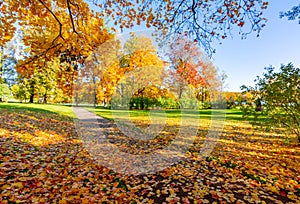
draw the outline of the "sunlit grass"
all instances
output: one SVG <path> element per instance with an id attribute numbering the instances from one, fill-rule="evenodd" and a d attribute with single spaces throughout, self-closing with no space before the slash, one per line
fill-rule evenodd
<path id="1" fill-rule="evenodd" d="M 1 109 L 5 109 L 9 111 L 17 111 L 15 112 L 22 111 L 26 111 L 37 112 L 52 113 L 57 114 L 61 116 L 73 118 L 75 116 L 73 112 L 72 107 L 61 105 L 43 104 L 39 104 L 19 103 L 0 103 L 0 112 L 1 110 Z"/>
<path id="2" fill-rule="evenodd" d="M 191 118 L 196 118 L 200 116 L 201 119 L 211 119 L 211 115 L 213 114 L 217 114 L 217 113 L 226 115 L 226 120 L 243 121 L 247 121 L 245 120 L 247 119 L 243 118 L 242 112 L 238 109 L 234 109 L 230 110 L 231 109 L 223 110 L 214 109 L 208 110 L 182 110 L 182 111 L 177 109 L 165 110 L 114 110 L 102 108 L 86 108 L 90 111 L 94 112 L 98 115 L 109 120 L 113 120 L 116 118 L 121 119 L 127 117 L 129 113 L 131 119 L 136 119 L 144 117 L 148 117 L 150 112 L 152 112 L 154 116 L 158 117 L 162 117 L 164 115 L 161 113 L 166 113 L 167 118 L 171 118 L 178 119 L 182 117 L 182 115 L 187 116 Z"/>

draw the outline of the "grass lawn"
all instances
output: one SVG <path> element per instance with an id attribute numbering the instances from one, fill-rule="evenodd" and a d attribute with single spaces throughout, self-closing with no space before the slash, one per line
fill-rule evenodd
<path id="1" fill-rule="evenodd" d="M 281 133 L 271 132 L 267 133 L 253 128 L 248 121 L 244 120 L 239 110 L 226 110 L 226 120 L 220 137 L 212 153 L 206 157 L 201 157 L 201 149 L 210 129 L 212 115 L 221 115 L 225 110 L 201 110 L 198 130 L 194 132 L 196 139 L 186 154 L 186 159 L 154 174 L 134 176 L 120 174 L 100 165 L 91 155 L 78 135 L 74 125 L 72 107 L 56 105 L 24 104 L 13 103 L 0 103 L 0 203 L 131 203 L 254 203 L 258 201 L 262 203 L 299 203 L 300 191 L 300 148 L 294 135 L 288 137 Z M 149 142 L 148 149 L 157 149 L 166 147 L 174 138 L 180 127 L 181 112 L 177 110 L 169 110 L 165 113 L 158 111 L 147 111 L 130 111 L 130 118 L 138 127 L 146 128 L 154 121 L 164 121 L 165 125 L 163 132 Z M 128 119 L 124 111 L 119 110 L 113 113 L 106 109 L 94 109 L 95 113 L 105 118 L 119 120 Z M 122 144 L 114 143 L 129 152 L 133 151 L 145 154 L 147 150 L 141 149 L 139 141 L 134 141 L 125 138 Z M 193 121 L 199 118 L 198 112 L 192 111 L 183 116 Z M 117 133 L 109 139 L 116 140 L 122 136 L 115 126 L 111 131 Z"/>
<path id="2" fill-rule="evenodd" d="M 7 110 L 12 112 L 16 112 L 23 111 L 40 113 L 51 114 L 56 114 L 61 116 L 70 117 L 74 117 L 74 114 L 72 108 L 73 107 L 61 105 L 42 104 L 38 104 L 20 103 L 0 103 L 0 110 Z"/>

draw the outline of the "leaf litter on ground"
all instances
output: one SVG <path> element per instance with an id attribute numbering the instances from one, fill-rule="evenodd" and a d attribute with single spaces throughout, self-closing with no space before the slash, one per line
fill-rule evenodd
<path id="1" fill-rule="evenodd" d="M 98 164 L 84 147 L 83 143 L 77 135 L 72 119 L 55 114 L 25 110 L 14 111 L 1 109 L 0 124 L 0 203 L 150 203 L 254 203 L 258 201 L 262 203 L 299 203 L 300 181 L 299 155 L 300 149 L 296 143 L 285 144 L 280 135 L 255 132 L 247 123 L 226 123 L 223 133 L 211 155 L 204 159 L 199 152 L 207 133 L 208 125 L 201 127 L 193 145 L 186 154 L 186 159 L 172 165 L 154 174 L 133 176 L 120 174 Z M 146 144 L 130 139 L 119 133 L 117 129 L 112 129 L 111 140 L 113 144 L 122 146 L 125 151 L 137 154 L 145 154 L 167 145 L 174 137 L 174 126 L 167 125 L 163 134 Z"/>

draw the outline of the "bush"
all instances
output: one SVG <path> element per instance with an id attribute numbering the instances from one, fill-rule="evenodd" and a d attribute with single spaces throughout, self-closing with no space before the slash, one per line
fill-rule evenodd
<path id="1" fill-rule="evenodd" d="M 263 77 L 257 77 L 255 88 L 243 86 L 244 92 L 251 92 L 253 97 L 252 98 L 252 102 L 245 105 L 242 109 L 243 112 L 246 117 L 253 115 L 255 120 L 255 124 L 265 125 L 269 129 L 276 127 L 284 127 L 288 131 L 295 134 L 298 138 L 299 143 L 300 141 L 300 70 L 299 68 L 295 68 L 291 63 L 285 66 L 283 64 L 280 68 L 280 72 L 275 72 L 273 67 L 266 68 L 267 72 L 263 74 Z M 260 115 L 265 115 L 268 119 L 263 121 L 258 119 Z"/>
<path id="2" fill-rule="evenodd" d="M 130 109 L 142 109 L 140 110 L 152 108 L 156 106 L 159 106 L 160 105 L 157 99 L 150 98 L 144 97 L 134 97 L 130 99 L 129 105 Z"/>
<path id="3" fill-rule="evenodd" d="M 175 99 L 168 97 L 170 98 L 161 97 L 159 98 L 158 99 L 158 103 L 162 108 L 167 109 L 177 109 L 179 108 L 179 104 L 178 101 L 175 100 Z"/>

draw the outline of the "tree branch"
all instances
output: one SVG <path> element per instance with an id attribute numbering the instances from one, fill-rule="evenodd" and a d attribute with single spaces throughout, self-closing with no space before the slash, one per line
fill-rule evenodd
<path id="1" fill-rule="evenodd" d="M 74 33 L 78 34 L 75 28 L 74 22 L 71 9 L 70 4 L 70 0 L 67 0 L 67 4 L 70 18 L 71 20 L 73 31 Z"/>
<path id="2" fill-rule="evenodd" d="M 60 30 L 59 28 L 59 33 L 58 37 L 60 37 L 64 40 L 65 40 L 63 36 L 62 35 L 62 24 L 55 14 L 54 14 L 52 10 L 48 8 L 46 4 L 41 0 L 38 1 L 48 10 L 48 12 L 52 13 L 51 14 L 59 24 Z"/>

